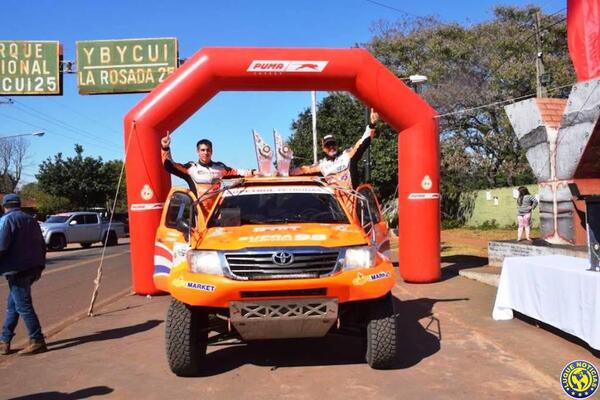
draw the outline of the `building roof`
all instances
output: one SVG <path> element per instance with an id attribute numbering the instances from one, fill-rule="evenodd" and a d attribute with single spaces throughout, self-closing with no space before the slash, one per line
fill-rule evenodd
<path id="1" fill-rule="evenodd" d="M 560 128 L 562 119 L 567 102 L 567 99 L 545 98 L 536 98 L 537 105 L 541 115 L 542 121 L 547 127 L 556 128 L 556 129 Z"/>

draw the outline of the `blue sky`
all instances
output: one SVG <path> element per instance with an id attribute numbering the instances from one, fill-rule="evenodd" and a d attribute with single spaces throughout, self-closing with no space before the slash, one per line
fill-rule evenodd
<path id="1" fill-rule="evenodd" d="M 393 21 L 404 16 L 401 10 L 412 16 L 436 15 L 444 20 L 468 25 L 491 19 L 493 6 L 498 4 L 513 5 L 539 4 L 546 12 L 553 13 L 566 7 L 566 0 L 546 0 L 542 2 L 515 0 L 460 0 L 454 1 L 436 0 L 412 2 L 395 0 L 297 1 L 238 1 L 224 0 L 213 2 L 189 1 L 97 1 L 3 0 L 0 4 L 0 40 L 59 40 L 64 48 L 64 60 L 75 61 L 75 41 L 81 40 L 120 39 L 154 37 L 174 37 L 178 39 L 180 58 L 187 58 L 203 47 L 223 46 L 348 48 L 358 43 L 368 42 L 372 36 L 372 24 L 379 20 Z M 84 155 L 99 156 L 106 160 L 123 158 L 122 118 L 145 94 L 78 96 L 75 75 L 64 75 L 64 95 L 54 97 L 32 96 L 12 97 L 16 104 L 0 106 L 0 136 L 32 132 L 42 129 L 47 135 L 30 139 L 30 156 L 22 181 L 32 182 L 40 161 L 61 151 L 66 155 L 73 155 L 74 143 L 84 145 Z M 252 168 L 256 164 L 250 131 L 255 128 L 270 140 L 272 128 L 278 129 L 285 137 L 289 136 L 291 122 L 303 109 L 310 106 L 310 94 L 306 92 L 225 92 L 218 95 L 173 133 L 173 157 L 181 162 L 195 159 L 194 144 L 199 138 L 209 137 L 215 145 L 214 158 L 236 167 Z"/>

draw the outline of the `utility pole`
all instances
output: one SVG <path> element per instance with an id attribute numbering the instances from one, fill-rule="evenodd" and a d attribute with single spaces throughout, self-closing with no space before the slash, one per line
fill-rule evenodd
<path id="1" fill-rule="evenodd" d="M 313 145 L 313 161 L 315 165 L 318 161 L 317 152 L 317 117 L 316 112 L 317 114 L 316 103 L 316 91 L 311 91 L 311 101 L 312 119 L 312 123 Z"/>
<path id="2" fill-rule="evenodd" d="M 536 10 L 534 17 L 534 22 L 536 33 L 536 45 L 537 49 L 536 60 L 536 95 L 538 98 L 543 97 L 547 97 L 547 92 L 545 88 L 542 83 L 542 77 L 545 73 L 543 61 L 542 43 L 541 30 L 540 26 L 541 24 L 540 11 Z"/>

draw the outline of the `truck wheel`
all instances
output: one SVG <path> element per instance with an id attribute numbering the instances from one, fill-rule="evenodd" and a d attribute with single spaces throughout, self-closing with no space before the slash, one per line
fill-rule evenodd
<path id="1" fill-rule="evenodd" d="M 113 231 L 109 231 L 108 234 L 108 239 L 106 242 L 108 247 L 109 246 L 114 246 L 118 245 L 118 238 L 115 232 Z"/>
<path id="2" fill-rule="evenodd" d="M 370 367 L 377 369 L 384 369 L 392 367 L 397 359 L 397 323 L 393 307 L 393 298 L 390 291 L 385 296 L 370 301 L 368 305 L 367 317 L 366 354 L 366 360 Z"/>
<path id="3" fill-rule="evenodd" d="M 65 237 L 61 234 L 55 234 L 51 236 L 48 246 L 48 249 L 54 251 L 59 251 L 65 248 L 66 246 L 66 241 Z"/>
<path id="4" fill-rule="evenodd" d="M 187 305 L 173 298 L 167 313 L 166 324 L 166 349 L 168 361 L 171 371 L 178 376 L 196 376 L 199 372 L 206 354 L 208 334 L 208 314 L 204 309 Z"/>
<path id="5" fill-rule="evenodd" d="M 90 242 L 84 242 L 80 243 L 81 247 L 86 249 L 91 247 L 92 245 L 92 243 Z"/>

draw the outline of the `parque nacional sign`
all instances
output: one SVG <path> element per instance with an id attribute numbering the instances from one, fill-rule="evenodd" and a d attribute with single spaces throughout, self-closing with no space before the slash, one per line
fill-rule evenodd
<path id="1" fill-rule="evenodd" d="M 78 41 L 76 45 L 77 67 L 77 81 L 80 94 L 123 93 L 146 92 L 151 90 L 160 83 L 177 68 L 178 56 L 177 40 L 172 38 L 109 40 L 89 41 Z"/>
<path id="2" fill-rule="evenodd" d="M 145 38 L 139 39 L 80 41 L 76 42 L 77 76 L 77 83 L 80 94 L 106 94 L 148 92 L 159 84 L 178 67 L 178 44 L 176 38 Z M 75 72 L 71 70 L 72 62 L 62 60 L 62 45 L 57 41 L 40 41 L 0 40 L 0 96 L 11 95 L 61 95 L 63 91 L 62 73 Z"/>
<path id="3" fill-rule="evenodd" d="M 0 40 L 0 95 L 62 95 L 62 76 L 60 72 L 60 65 L 62 54 L 62 49 L 58 41 L 34 41 Z"/>

